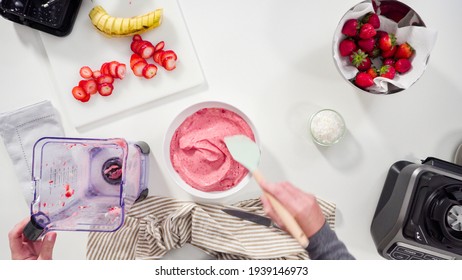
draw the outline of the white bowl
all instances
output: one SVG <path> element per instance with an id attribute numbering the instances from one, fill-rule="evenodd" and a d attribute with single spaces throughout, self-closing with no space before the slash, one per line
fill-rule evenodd
<path id="1" fill-rule="evenodd" d="M 172 122 L 168 128 L 164 140 L 164 156 L 169 174 L 177 184 L 185 191 L 194 196 L 207 199 L 218 199 L 227 197 L 239 191 L 248 184 L 252 176 L 250 172 L 235 186 L 225 191 L 221 191 L 205 192 L 194 188 L 185 182 L 175 170 L 170 159 L 170 146 L 171 140 L 177 128 L 190 116 L 201 109 L 208 108 L 222 108 L 234 112 L 244 119 L 250 127 L 254 135 L 257 145 L 260 146 L 259 138 L 255 127 L 250 119 L 241 111 L 235 107 L 226 103 L 215 101 L 208 101 L 204 102 L 198 103 L 186 108 L 180 113 L 177 116 Z"/>

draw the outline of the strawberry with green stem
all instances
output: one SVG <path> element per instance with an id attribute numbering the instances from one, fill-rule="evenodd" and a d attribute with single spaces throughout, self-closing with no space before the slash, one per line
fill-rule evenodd
<path id="1" fill-rule="evenodd" d="M 365 71 L 370 68 L 372 64 L 370 59 L 366 53 L 360 49 L 355 52 L 353 52 L 350 56 L 350 62 L 360 71 Z"/>
<path id="2" fill-rule="evenodd" d="M 395 76 L 396 72 L 394 67 L 390 65 L 384 65 L 380 68 L 379 73 L 380 77 L 388 78 L 389 79 L 393 79 Z"/>
<path id="3" fill-rule="evenodd" d="M 381 35 L 378 39 L 378 47 L 383 51 L 387 51 L 391 49 L 392 47 L 396 45 L 396 38 L 394 34 L 390 33 L 381 33 Z"/>
<path id="4" fill-rule="evenodd" d="M 370 24 L 376 29 L 380 28 L 380 21 L 378 15 L 374 13 L 370 12 L 364 16 L 361 21 L 363 23 L 368 23 Z"/>

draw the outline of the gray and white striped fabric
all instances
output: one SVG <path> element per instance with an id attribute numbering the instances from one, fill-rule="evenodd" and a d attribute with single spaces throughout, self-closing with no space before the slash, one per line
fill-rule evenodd
<path id="1" fill-rule="evenodd" d="M 224 205 L 179 201 L 171 198 L 151 196 L 133 206 L 125 217 L 124 225 L 118 230 L 114 232 L 90 232 L 87 247 L 87 259 L 120 259 L 124 260 L 141 259 L 160 259 L 170 250 L 180 248 L 187 243 L 199 248 L 216 259 L 309 259 L 307 252 L 289 235 L 284 231 L 274 228 L 270 228 L 239 219 L 222 212 Z M 226 207 L 239 209 L 261 215 L 265 214 L 259 199 L 250 199 Z M 319 203 L 330 227 L 334 229 L 336 205 L 318 198 Z"/>

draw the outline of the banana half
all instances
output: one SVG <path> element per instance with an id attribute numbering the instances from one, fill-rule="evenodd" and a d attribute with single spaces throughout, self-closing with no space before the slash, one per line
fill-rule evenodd
<path id="1" fill-rule="evenodd" d="M 130 36 L 148 31 L 159 26 L 162 22 L 163 9 L 157 9 L 146 14 L 129 18 L 114 17 L 109 15 L 103 8 L 102 6 L 96 6 L 90 11 L 89 16 L 92 23 L 98 31 L 102 32 L 105 35 L 111 37 L 119 37 Z"/>

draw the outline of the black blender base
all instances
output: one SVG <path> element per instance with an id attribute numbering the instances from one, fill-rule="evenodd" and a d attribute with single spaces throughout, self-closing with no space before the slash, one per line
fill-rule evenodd
<path id="1" fill-rule="evenodd" d="M 2 0 L 0 3 L 0 15 L 9 20 L 22 25 L 28 26 L 34 29 L 38 30 L 60 37 L 66 36 L 71 32 L 81 4 L 82 0 Z"/>

